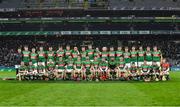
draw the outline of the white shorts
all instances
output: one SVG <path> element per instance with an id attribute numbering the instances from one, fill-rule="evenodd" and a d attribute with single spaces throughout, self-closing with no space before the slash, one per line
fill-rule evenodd
<path id="1" fill-rule="evenodd" d="M 130 68 L 131 67 L 131 63 L 126 63 L 125 66 L 125 68 Z"/>
<path id="2" fill-rule="evenodd" d="M 70 73 L 74 70 L 72 69 L 67 69 L 67 72 Z"/>
<path id="3" fill-rule="evenodd" d="M 144 64 L 144 63 L 145 62 L 138 62 L 138 67 L 142 67 L 140 66 Z"/>
<path id="4" fill-rule="evenodd" d="M 150 66 L 152 65 L 152 61 L 147 61 L 147 65 L 151 65 Z"/>
<path id="5" fill-rule="evenodd" d="M 156 62 L 157 66 L 159 66 L 160 68 L 161 64 L 160 62 Z"/>

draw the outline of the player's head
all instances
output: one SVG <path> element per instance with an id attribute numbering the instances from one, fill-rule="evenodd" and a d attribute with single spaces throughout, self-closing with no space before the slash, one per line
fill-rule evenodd
<path id="1" fill-rule="evenodd" d="M 141 50 L 142 52 L 143 48 L 142 45 L 141 47 L 140 45 L 139 50 Z"/>
<path id="2" fill-rule="evenodd" d="M 66 50 L 70 50 L 70 45 L 67 45 L 66 48 Z"/>
<path id="3" fill-rule="evenodd" d="M 125 47 L 125 52 L 128 52 L 129 48 L 128 50 L 128 47 Z"/>
<path id="4" fill-rule="evenodd" d="M 134 62 L 132 62 L 131 66 L 134 67 L 136 66 Z"/>
<path id="5" fill-rule="evenodd" d="M 29 65 L 33 65 L 33 64 L 30 60 Z"/>
<path id="6" fill-rule="evenodd" d="M 81 51 L 85 51 L 87 49 L 84 47 L 85 46 L 81 47 Z"/>
<path id="7" fill-rule="evenodd" d="M 68 59 L 72 59 L 72 56 L 69 56 Z"/>
<path id="8" fill-rule="evenodd" d="M 97 46 L 95 50 L 96 50 L 97 53 L 99 50 L 99 48 Z"/>
<path id="9" fill-rule="evenodd" d="M 151 50 L 149 46 L 147 46 L 146 50 L 149 51 Z"/>
<path id="10" fill-rule="evenodd" d="M 18 48 L 18 53 L 21 53 L 21 48 Z"/>
<path id="11" fill-rule="evenodd" d="M 26 65 L 25 64 L 22 60 L 21 65 L 22 66 Z"/>
<path id="12" fill-rule="evenodd" d="M 122 47 L 120 46 L 118 46 L 117 50 L 121 51 L 122 49 Z"/>
<path id="13" fill-rule="evenodd" d="M 155 51 L 157 51 L 157 46 L 154 46 L 153 49 Z"/>
<path id="14" fill-rule="evenodd" d="M 162 63 L 166 63 L 167 62 L 166 58 L 163 58 Z"/>
<path id="15" fill-rule="evenodd" d="M 110 51 L 114 51 L 114 47 L 110 47 Z"/>
<path id="16" fill-rule="evenodd" d="M 36 49 L 34 48 L 32 48 L 32 52 L 35 53 Z"/>
<path id="17" fill-rule="evenodd" d="M 75 45 L 74 50 L 74 51 L 78 51 L 78 49 Z"/>
<path id="18" fill-rule="evenodd" d="M 112 58 L 109 59 L 112 61 L 114 61 L 116 59 L 112 57 Z"/>
<path id="19" fill-rule="evenodd" d="M 28 46 L 24 46 L 24 50 L 27 51 L 28 51 Z"/>
<path id="20" fill-rule="evenodd" d="M 53 62 L 53 60 L 51 59 L 47 60 L 50 62 Z"/>
<path id="21" fill-rule="evenodd" d="M 89 61 L 89 57 L 86 57 L 86 61 Z"/>
<path id="22" fill-rule="evenodd" d="M 104 58 L 102 58 L 102 61 L 106 61 L 106 59 Z"/>
<path id="23" fill-rule="evenodd" d="M 62 51 L 63 49 L 63 47 L 61 46 L 59 46 L 59 50 Z"/>
<path id="24" fill-rule="evenodd" d="M 38 62 L 38 65 L 43 65 L 43 63 L 42 62 Z"/>
<path id="25" fill-rule="evenodd" d="M 92 45 L 88 45 L 88 49 L 92 49 Z"/>
<path id="26" fill-rule="evenodd" d="M 53 49 L 51 45 L 49 48 L 49 51 L 52 51 Z"/>
<path id="27" fill-rule="evenodd" d="M 103 47 L 102 50 L 103 51 L 107 51 L 107 47 Z"/>
<path id="28" fill-rule="evenodd" d="M 135 49 L 135 46 L 132 46 L 132 50 L 135 51 L 136 47 Z"/>
<path id="29" fill-rule="evenodd" d="M 122 58 L 121 56 L 119 60 L 121 61 L 119 62 L 121 62 L 125 61 L 124 60 L 123 56 Z"/>
<path id="30" fill-rule="evenodd" d="M 94 61 L 96 61 L 98 57 L 96 55 L 94 58 Z"/>
<path id="31" fill-rule="evenodd" d="M 41 51 L 43 51 L 43 47 L 42 46 L 38 49 Z"/>

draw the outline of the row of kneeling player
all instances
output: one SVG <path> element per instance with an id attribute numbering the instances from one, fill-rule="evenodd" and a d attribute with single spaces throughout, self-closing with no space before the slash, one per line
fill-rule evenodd
<path id="1" fill-rule="evenodd" d="M 88 60 L 84 62 L 81 62 L 79 58 L 76 63 L 75 61 L 70 60 L 65 63 L 61 61 L 57 63 L 53 62 L 53 60 L 49 60 L 44 66 L 43 62 L 38 62 L 37 66 L 33 65 L 33 63 L 29 62 L 28 66 L 23 63 L 25 62 L 21 62 L 21 64 L 19 68 L 19 73 L 18 71 L 17 76 L 18 80 L 86 80 L 90 81 L 95 80 L 97 81 L 102 80 L 137 80 L 150 81 L 169 80 L 169 69 L 170 67 L 168 62 L 164 58 L 162 61 L 161 66 L 158 66 L 156 62 L 152 62 L 152 65 L 148 65 L 146 60 L 139 68 L 135 63 L 131 63 L 130 67 L 125 64 L 122 58 L 122 61 L 116 61 L 112 58 L 111 60 L 107 61 L 104 59 L 100 60 L 102 61 L 96 61 L 92 62 Z"/>

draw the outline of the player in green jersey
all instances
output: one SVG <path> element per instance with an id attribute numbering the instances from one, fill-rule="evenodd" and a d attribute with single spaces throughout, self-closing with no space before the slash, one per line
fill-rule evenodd
<path id="1" fill-rule="evenodd" d="M 136 65 L 134 64 L 136 63 L 132 63 L 130 68 L 128 68 L 129 75 L 128 76 L 130 80 L 138 80 L 139 75 L 138 74 L 138 69 Z"/>
<path id="2" fill-rule="evenodd" d="M 151 80 L 154 80 L 159 81 L 160 77 L 160 68 L 159 70 L 160 67 L 155 63 L 157 62 L 153 61 L 151 66 L 150 77 L 151 75 Z"/>
<path id="3" fill-rule="evenodd" d="M 92 45 L 88 45 L 88 50 L 86 50 L 88 56 L 90 61 L 93 61 L 94 59 L 94 48 L 93 50 Z"/>
<path id="4" fill-rule="evenodd" d="M 151 68 L 147 63 L 145 60 L 143 65 L 141 65 L 141 79 L 145 81 L 150 81 L 149 76 L 149 75 Z"/>
<path id="5" fill-rule="evenodd" d="M 101 53 L 98 47 L 97 46 L 94 52 L 94 57 L 100 56 L 101 54 Z"/>
<path id="6" fill-rule="evenodd" d="M 23 58 L 23 62 L 26 64 L 28 64 L 30 60 L 30 52 L 27 45 L 26 47 L 25 45 L 23 52 L 22 50 Z"/>
<path id="7" fill-rule="evenodd" d="M 108 70 L 108 63 L 105 58 L 102 58 L 102 60 L 99 64 L 100 73 L 101 79 L 102 80 L 106 80 L 108 77 L 108 73 L 109 75 Z"/>
<path id="8" fill-rule="evenodd" d="M 81 47 L 81 53 L 80 51 L 81 58 L 82 63 L 83 62 L 86 61 L 87 52 L 85 47 L 83 47 L 85 46 Z"/>
<path id="9" fill-rule="evenodd" d="M 44 62 L 38 62 L 37 71 L 38 69 L 38 79 L 41 80 L 46 80 L 44 79 L 48 76 L 46 76 L 47 72 L 46 74 L 46 68 L 44 64 L 42 63 Z"/>
<path id="10" fill-rule="evenodd" d="M 17 77 L 19 81 L 24 80 L 24 78 L 28 71 L 27 67 L 24 62 L 21 62 L 19 69 L 18 67 L 19 71 L 17 75 Z"/>
<path id="11" fill-rule="evenodd" d="M 162 55 L 160 50 L 157 49 L 157 46 L 155 46 L 154 45 L 152 54 L 153 56 L 153 61 L 156 61 L 157 65 L 160 66 L 161 66 L 162 59 Z"/>
<path id="12" fill-rule="evenodd" d="M 66 67 L 65 74 L 65 78 L 70 80 L 73 76 L 74 66 L 74 62 L 71 56 L 70 55 L 66 61 Z"/>
<path id="13" fill-rule="evenodd" d="M 77 59 L 74 63 L 74 75 L 73 73 L 74 77 L 75 80 L 80 80 L 81 75 L 83 66 L 81 59 L 81 57 L 79 55 Z"/>
<path id="14" fill-rule="evenodd" d="M 34 72 L 37 72 L 37 66 L 33 65 L 32 61 L 31 63 L 30 61 L 28 67 L 27 65 L 28 69 L 27 67 L 28 71 L 28 74 L 27 72 L 26 77 L 28 80 L 32 80 L 36 79 L 36 74 L 38 74 Z"/>
<path id="15" fill-rule="evenodd" d="M 117 77 L 121 79 L 121 80 L 125 80 L 127 77 L 127 71 L 125 67 L 125 62 L 123 57 L 120 57 L 119 61 L 117 61 L 117 66 L 116 70 L 117 74 Z"/>
<path id="16" fill-rule="evenodd" d="M 109 69 L 108 73 L 110 74 L 108 74 L 111 80 L 113 80 L 117 78 L 116 74 L 117 74 L 116 70 L 115 69 L 117 65 L 117 63 L 115 59 L 115 57 L 111 57 L 108 64 Z"/>
<path id="17" fill-rule="evenodd" d="M 38 62 L 42 62 L 43 65 L 45 65 L 46 59 L 46 53 L 43 48 L 44 47 L 40 47 L 38 53 L 37 51 L 38 55 Z"/>
<path id="18" fill-rule="evenodd" d="M 131 57 L 131 63 L 133 63 L 134 61 L 136 67 L 137 65 L 138 67 L 137 58 L 138 60 L 137 56 L 137 52 L 135 46 L 133 46 L 131 52 L 130 51 Z"/>
<path id="19" fill-rule="evenodd" d="M 123 58 L 123 53 L 124 53 L 121 46 L 120 45 L 117 49 L 116 54 L 116 60 L 119 61 L 122 56 Z"/>
<path id="20" fill-rule="evenodd" d="M 72 50 L 72 57 L 74 61 L 77 61 L 77 59 L 80 53 L 79 52 L 77 47 L 73 47 L 75 48 Z"/>
<path id="21" fill-rule="evenodd" d="M 57 60 L 55 69 L 56 71 L 55 73 L 56 79 L 63 79 L 64 78 L 65 68 L 66 63 L 65 62 L 63 59 L 63 57 L 59 57 L 58 61 L 57 59 L 56 62 Z"/>
<path id="22" fill-rule="evenodd" d="M 59 57 L 62 57 L 64 60 L 65 58 L 64 59 L 65 53 L 62 46 L 59 46 L 59 48 L 56 52 L 56 55 L 57 59 L 55 60 L 59 60 Z"/>
<path id="23" fill-rule="evenodd" d="M 85 62 L 82 64 L 84 65 L 83 76 L 85 80 L 90 80 L 91 78 L 91 74 L 90 76 L 91 72 L 90 70 L 91 66 L 91 62 L 89 58 L 90 57 L 87 57 Z"/>
<path id="24" fill-rule="evenodd" d="M 144 51 L 142 46 L 140 46 L 138 52 L 138 67 L 142 67 L 140 66 L 144 63 L 145 57 L 145 51 Z"/>
<path id="25" fill-rule="evenodd" d="M 50 59 L 54 61 L 55 60 L 55 56 L 56 54 L 54 50 L 53 52 L 53 48 L 50 46 L 47 52 L 46 51 L 47 56 L 47 60 L 51 60 Z"/>
<path id="26" fill-rule="evenodd" d="M 65 58 L 68 59 L 68 57 L 72 55 L 72 51 L 69 45 L 66 46 L 65 54 Z"/>
<path id="27" fill-rule="evenodd" d="M 96 79 L 96 81 L 99 81 L 100 72 L 99 69 L 99 63 L 98 56 L 100 55 L 94 57 L 94 61 L 92 63 L 90 71 L 91 71 L 92 77 L 94 79 Z"/>
<path id="28" fill-rule="evenodd" d="M 124 60 L 126 64 L 125 63 L 126 68 L 130 68 L 131 66 L 131 55 L 129 51 L 128 47 L 125 47 L 125 52 L 123 53 L 124 59 Z"/>
<path id="29" fill-rule="evenodd" d="M 102 47 L 101 58 L 106 60 L 107 61 L 108 60 L 109 52 L 107 51 L 107 47 Z"/>
<path id="30" fill-rule="evenodd" d="M 32 52 L 30 54 L 30 58 L 33 64 L 33 65 L 37 66 L 37 58 L 38 54 L 36 52 L 35 48 L 32 48 Z"/>
<path id="31" fill-rule="evenodd" d="M 151 48 L 148 46 L 146 49 L 145 56 L 145 60 L 146 60 L 148 65 L 152 65 L 152 62 L 153 58 Z"/>
<path id="32" fill-rule="evenodd" d="M 55 73 L 56 75 L 55 70 L 55 63 L 53 59 L 48 59 L 50 60 L 47 60 L 46 68 L 47 78 L 48 76 L 47 80 L 51 79 L 49 80 L 51 80 L 55 78 Z"/>
<path id="33" fill-rule="evenodd" d="M 109 59 L 114 58 L 115 60 L 116 52 L 114 51 L 114 47 L 110 47 L 109 55 Z"/>

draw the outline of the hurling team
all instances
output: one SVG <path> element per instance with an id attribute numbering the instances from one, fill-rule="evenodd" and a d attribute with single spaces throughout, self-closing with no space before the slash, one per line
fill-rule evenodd
<path id="1" fill-rule="evenodd" d="M 18 49 L 18 52 L 22 54 L 22 60 L 20 66 L 18 67 L 17 78 L 19 80 L 47 80 L 45 81 L 52 80 L 66 80 L 83 81 L 81 80 L 90 81 L 98 81 L 115 80 L 128 81 L 132 80 L 139 81 L 165 81 L 170 79 L 169 74 L 170 66 L 166 59 L 162 57 L 162 54 L 160 50 L 158 50 L 157 46 L 151 47 L 147 47 L 143 48 L 143 46 L 135 47 L 136 46 L 128 47 L 122 47 L 120 46 L 115 49 L 114 47 L 102 47 L 101 49 L 97 47 L 93 49 L 92 45 L 88 45 L 87 47 L 83 46 L 79 48 L 75 46 L 76 47 L 72 47 L 68 45 L 64 47 L 60 45 L 56 51 L 53 47 L 48 47 L 46 51 L 43 47 L 29 49 L 27 45 L 22 49 Z"/>

